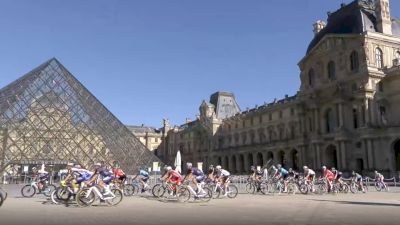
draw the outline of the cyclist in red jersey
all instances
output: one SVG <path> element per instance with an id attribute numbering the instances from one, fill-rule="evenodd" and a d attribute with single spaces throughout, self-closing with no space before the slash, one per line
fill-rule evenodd
<path id="1" fill-rule="evenodd" d="M 327 180 L 328 184 L 328 191 L 330 191 L 332 186 L 332 183 L 335 178 L 335 176 L 331 170 L 327 169 L 326 165 L 325 167 L 324 165 L 322 168 L 324 178 Z"/>
<path id="2" fill-rule="evenodd" d="M 170 182 L 174 184 L 174 185 L 173 189 L 176 190 L 176 186 L 180 185 L 181 181 L 182 181 L 182 177 L 180 173 L 172 169 L 172 167 L 168 166 L 167 169 L 167 176 L 168 176 L 166 180 L 167 183 Z"/>

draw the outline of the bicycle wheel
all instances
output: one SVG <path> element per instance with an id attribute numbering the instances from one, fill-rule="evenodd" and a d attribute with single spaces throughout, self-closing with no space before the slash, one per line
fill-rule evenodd
<path id="1" fill-rule="evenodd" d="M 30 185 L 26 185 L 21 189 L 21 193 L 23 197 L 29 198 L 33 197 L 36 193 L 37 192 L 36 188 Z"/>
<path id="2" fill-rule="evenodd" d="M 214 199 L 216 199 L 220 197 L 221 193 L 221 188 L 217 187 L 214 186 L 212 190 L 212 195 Z"/>
<path id="3" fill-rule="evenodd" d="M 375 182 L 375 187 L 376 191 L 381 192 L 382 190 L 381 184 L 377 182 Z"/>
<path id="4" fill-rule="evenodd" d="M 303 194 L 308 194 L 309 190 L 308 185 L 304 184 L 301 184 L 300 187 L 300 192 Z"/>
<path id="5" fill-rule="evenodd" d="M 349 191 L 349 186 L 346 184 L 342 184 L 340 188 L 340 191 L 343 193 L 347 194 Z"/>
<path id="6" fill-rule="evenodd" d="M 260 192 L 265 195 L 266 194 L 269 192 L 269 188 L 268 184 L 267 184 L 263 182 L 263 183 L 260 184 Z"/>
<path id="7" fill-rule="evenodd" d="M 71 196 L 72 198 L 72 194 L 68 189 L 68 187 L 57 187 L 55 191 L 57 199 L 59 200 L 66 201 L 70 200 Z"/>
<path id="8" fill-rule="evenodd" d="M 110 206 L 115 206 L 119 204 L 123 199 L 123 192 L 119 189 L 114 189 L 110 191 L 116 196 L 112 199 L 110 199 L 106 200 L 107 204 L 112 205 Z"/>
<path id="9" fill-rule="evenodd" d="M 76 196 L 76 200 L 77 204 L 81 207 L 87 207 L 91 206 L 94 202 L 96 198 L 96 197 L 93 191 L 86 197 L 87 193 L 89 189 L 86 189 L 86 188 L 79 191 Z"/>
<path id="10" fill-rule="evenodd" d="M 0 208 L 2 206 L 5 200 L 4 201 L 3 193 L 0 192 Z"/>
<path id="11" fill-rule="evenodd" d="M 52 191 L 52 192 L 50 196 L 50 200 L 51 198 L 52 203 L 57 204 L 61 203 L 61 201 L 57 196 L 57 190 L 56 190 Z"/>
<path id="12" fill-rule="evenodd" d="M 176 195 L 179 202 L 186 202 L 190 200 L 191 195 L 189 190 L 185 187 L 181 187 L 179 188 L 178 189 Z"/>
<path id="13" fill-rule="evenodd" d="M 350 183 L 350 191 L 354 194 L 358 193 L 358 185 L 356 183 L 352 183 L 351 185 Z"/>
<path id="14" fill-rule="evenodd" d="M 317 188 L 317 193 L 321 195 L 325 194 L 326 192 L 327 194 L 327 188 L 325 184 L 319 184 Z"/>
<path id="15" fill-rule="evenodd" d="M 251 183 L 247 183 L 245 189 L 246 187 L 246 192 L 249 194 L 254 194 L 255 193 L 255 189 L 256 189 L 254 185 Z"/>
<path id="16" fill-rule="evenodd" d="M 153 187 L 152 192 L 153 196 L 158 197 L 156 198 L 160 198 L 163 197 L 166 191 L 166 189 L 163 185 L 159 184 L 161 185 L 155 186 Z"/>
<path id="17" fill-rule="evenodd" d="M 56 189 L 55 185 L 49 184 L 51 185 L 46 185 L 46 186 L 43 191 L 43 193 L 46 197 L 50 197 L 51 193 Z"/>
<path id="18" fill-rule="evenodd" d="M 291 194 L 295 195 L 297 191 L 297 185 L 293 184 L 294 183 L 289 183 L 287 186 L 287 193 L 290 194 Z"/>
<path id="19" fill-rule="evenodd" d="M 235 185 L 231 184 L 229 184 L 227 190 L 227 194 L 228 198 L 236 198 L 238 194 L 238 189 Z"/>
<path id="20" fill-rule="evenodd" d="M 123 192 L 125 196 L 132 196 L 134 193 L 134 186 L 130 184 L 126 184 L 125 186 L 124 184 Z"/>
<path id="21" fill-rule="evenodd" d="M 205 188 L 204 186 L 203 191 L 206 193 L 200 197 L 200 200 L 204 202 L 208 202 L 212 199 L 213 195 L 212 194 L 212 190 L 210 188 L 206 187 Z"/>

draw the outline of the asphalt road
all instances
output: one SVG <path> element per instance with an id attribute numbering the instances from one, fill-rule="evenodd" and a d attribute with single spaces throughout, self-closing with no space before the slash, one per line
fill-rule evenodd
<path id="1" fill-rule="evenodd" d="M 301 195 L 289 196 L 285 194 L 277 196 L 240 194 L 236 199 L 218 199 L 205 203 L 195 202 L 179 203 L 172 200 L 162 201 L 147 197 L 126 197 L 117 207 L 110 207 L 100 204 L 87 208 L 80 208 L 75 205 L 66 206 L 62 205 L 54 205 L 42 196 L 29 199 L 18 197 L 18 191 L 10 191 L 11 195 L 0 209 L 0 225 L 15 225 L 56 224 L 60 225 L 93 224 L 99 225 L 106 224 L 126 224 L 153 225 L 172 224 L 176 225 L 217 224 L 243 225 L 274 224 L 318 225 L 327 224 L 361 224 L 366 225 L 371 224 L 383 224 L 387 225 L 394 224 L 400 224 L 400 192 L 395 190 L 389 193 L 370 192 L 366 194 L 316 195 Z"/>

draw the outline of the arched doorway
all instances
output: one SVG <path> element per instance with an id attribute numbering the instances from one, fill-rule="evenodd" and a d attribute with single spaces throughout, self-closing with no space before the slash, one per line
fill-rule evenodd
<path id="1" fill-rule="evenodd" d="M 283 168 L 285 165 L 285 160 L 286 162 L 285 157 L 285 153 L 284 151 L 280 151 L 278 154 L 278 163 L 282 165 Z"/>
<path id="2" fill-rule="evenodd" d="M 241 173 L 244 173 L 245 171 L 244 161 L 244 157 L 241 153 L 241 155 L 239 155 L 239 164 L 238 168 L 239 166 L 238 170 L 240 170 L 237 172 Z"/>
<path id="3" fill-rule="evenodd" d="M 257 153 L 257 166 L 259 166 L 263 167 L 263 157 L 262 153 L 258 152 L 260 153 Z"/>
<path id="4" fill-rule="evenodd" d="M 236 157 L 234 154 L 231 159 L 231 163 L 230 164 L 231 166 L 229 170 L 233 173 L 236 173 L 237 172 Z"/>
<path id="5" fill-rule="evenodd" d="M 295 171 L 296 170 L 298 169 L 299 163 L 298 151 L 295 149 L 294 148 L 291 152 L 291 155 L 292 167 Z"/>
<path id="6" fill-rule="evenodd" d="M 228 156 L 225 156 L 225 161 L 224 159 L 225 163 L 224 168 L 229 169 L 229 160 Z"/>
<path id="7" fill-rule="evenodd" d="M 396 141 L 393 146 L 394 150 L 395 164 L 396 171 L 400 171 L 400 139 Z"/>
<path id="8" fill-rule="evenodd" d="M 217 165 L 222 165 L 222 159 L 223 158 L 219 157 L 218 156 Z"/>
<path id="9" fill-rule="evenodd" d="M 274 160 L 274 156 L 272 152 L 271 151 L 267 153 L 267 162 L 268 164 L 272 164 Z"/>
<path id="10" fill-rule="evenodd" d="M 332 145 L 329 145 L 326 150 L 325 155 L 325 166 L 329 167 L 327 168 L 336 167 L 337 169 L 337 161 L 338 163 L 337 155 L 337 151 L 336 146 Z"/>

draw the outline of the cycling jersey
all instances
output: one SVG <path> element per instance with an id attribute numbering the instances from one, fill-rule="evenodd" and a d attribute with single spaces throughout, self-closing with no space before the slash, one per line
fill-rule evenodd
<path id="1" fill-rule="evenodd" d="M 305 176 L 315 176 L 316 173 L 314 173 L 316 172 L 311 169 L 307 169 L 306 173 L 305 171 Z"/>
<path id="2" fill-rule="evenodd" d="M 332 181 L 333 180 L 335 176 L 334 175 L 330 170 L 326 169 L 324 172 L 324 176 L 327 180 Z"/>
<path id="3" fill-rule="evenodd" d="M 148 172 L 144 170 L 140 170 L 139 173 L 139 175 L 145 177 L 149 177 L 149 173 Z"/>
<path id="4" fill-rule="evenodd" d="M 192 168 L 188 170 L 187 175 L 192 174 L 195 178 L 197 182 L 201 182 L 205 180 L 206 176 L 204 175 L 203 171 L 195 167 L 192 167 Z"/>
<path id="5" fill-rule="evenodd" d="M 85 169 L 81 169 L 73 168 L 71 169 L 76 176 L 76 179 L 77 183 L 81 183 L 81 182 L 90 180 L 91 176 L 92 178 L 93 172 L 91 172 Z"/>
<path id="6" fill-rule="evenodd" d="M 122 169 L 118 168 L 114 168 L 113 171 L 114 176 L 116 177 L 120 177 L 125 176 L 125 174 Z"/>
<path id="7" fill-rule="evenodd" d="M 222 169 L 218 172 L 218 177 L 226 177 L 230 176 L 230 175 L 229 171 Z"/>
<path id="8" fill-rule="evenodd" d="M 286 169 L 282 168 L 281 168 L 279 169 L 278 170 L 279 174 L 282 176 L 287 176 L 288 175 L 288 171 Z"/>
<path id="9" fill-rule="evenodd" d="M 355 174 L 354 176 L 353 174 L 353 178 L 357 181 L 362 181 L 362 176 L 360 174 L 356 173 Z"/>

